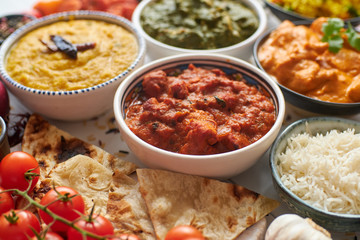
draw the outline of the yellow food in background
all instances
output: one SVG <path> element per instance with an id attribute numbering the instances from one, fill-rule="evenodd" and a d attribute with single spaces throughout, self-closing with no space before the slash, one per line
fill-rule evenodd
<path id="1" fill-rule="evenodd" d="M 323 16 L 326 17 L 336 17 L 344 19 L 349 18 L 360 16 L 360 0 L 269 0 L 269 1 L 277 4 L 286 9 L 297 13 L 304 16 L 314 18 Z"/>
<path id="2" fill-rule="evenodd" d="M 109 80 L 115 77 L 127 69 L 136 58 L 138 50 L 138 45 L 134 35 L 122 27 L 114 24 L 93 20 L 73 20 L 57 22 L 37 29 L 25 35 L 13 48 L 10 52 L 7 59 L 6 68 L 9 75 L 16 81 L 24 85 L 35 89 L 55 91 L 66 91 L 86 88 L 100 84 Z M 41 39 L 51 44 L 54 44 L 49 38 L 50 35 L 59 35 L 73 44 L 77 44 L 95 42 L 97 46 L 93 49 L 78 52 L 78 58 L 75 60 L 70 58 L 60 51 L 55 52 L 51 52 L 38 40 Z"/>

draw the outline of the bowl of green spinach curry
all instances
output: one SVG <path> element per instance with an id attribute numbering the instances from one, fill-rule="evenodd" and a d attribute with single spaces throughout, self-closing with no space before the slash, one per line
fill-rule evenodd
<path id="1" fill-rule="evenodd" d="M 148 51 L 148 55 L 152 60 L 171 55 L 182 53 L 219 53 L 234 56 L 248 61 L 251 56 L 251 50 L 256 38 L 264 32 L 267 22 L 267 17 L 263 8 L 259 2 L 251 0 L 142 0 L 133 13 L 132 20 L 135 26 L 146 39 Z"/>

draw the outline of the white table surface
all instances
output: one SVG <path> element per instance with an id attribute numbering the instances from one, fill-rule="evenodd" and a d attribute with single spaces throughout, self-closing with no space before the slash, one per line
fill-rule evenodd
<path id="1" fill-rule="evenodd" d="M 96 120 L 91 120 L 79 122 L 66 122 L 51 120 L 49 122 L 73 135 L 86 141 L 101 147 L 107 151 L 139 165 L 145 167 L 130 151 L 125 143 L 121 139 L 120 134 L 116 134 L 112 133 L 108 134 L 104 133 L 112 126 L 111 119 L 114 115 L 111 109 Z M 246 171 L 230 179 L 231 181 L 271 198 L 280 200 L 272 184 L 270 169 L 268 164 L 269 156 L 267 152 L 255 165 Z M 0 0 L 0 16 L 6 14 L 23 12 L 31 9 L 36 0 Z M 317 114 L 305 112 L 290 105 L 286 105 L 286 121 L 283 127 L 298 119 L 314 116 Z M 31 112 L 10 93 L 11 113 L 18 113 Z M 333 239 L 346 240 L 360 239 L 360 232 L 352 233 L 335 233 L 331 232 Z M 292 213 L 284 204 L 272 212 L 268 218 L 270 221 L 275 217 L 284 213 Z M 276 26 L 280 21 L 266 8 L 269 18 L 269 27 Z M 360 114 L 349 116 L 341 116 L 343 117 L 360 121 Z M 17 145 L 12 150 L 19 150 L 21 146 Z M 130 154 L 123 154 L 118 151 L 128 151 Z"/>

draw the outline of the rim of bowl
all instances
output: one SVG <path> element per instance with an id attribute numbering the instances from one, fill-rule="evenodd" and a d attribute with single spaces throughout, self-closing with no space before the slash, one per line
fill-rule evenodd
<path id="1" fill-rule="evenodd" d="M 239 47 L 248 45 L 257 39 L 265 30 L 268 22 L 267 15 L 264 9 L 261 4 L 257 1 L 249 0 L 242 0 L 241 2 L 252 9 L 257 16 L 259 20 L 259 25 L 257 29 L 251 36 L 244 40 L 234 45 L 226 47 L 214 49 L 190 49 L 177 47 L 163 43 L 153 38 L 144 31 L 141 25 L 140 21 L 140 17 L 143 10 L 146 5 L 151 2 L 156 0 L 142 0 L 135 9 L 132 16 L 132 21 L 139 30 L 146 40 L 150 42 L 155 45 L 174 51 L 185 53 L 195 53 L 193 52 L 202 53 L 220 53 L 224 51 L 228 51 Z"/>
<path id="2" fill-rule="evenodd" d="M 145 56 L 145 51 L 146 47 L 144 39 L 139 32 L 130 21 L 123 17 L 111 14 L 106 12 L 96 11 L 81 10 L 79 11 L 73 11 L 56 13 L 31 21 L 18 29 L 7 38 L 2 44 L 0 50 L 0 77 L 15 87 L 28 92 L 41 95 L 56 96 L 67 95 L 84 94 L 109 85 L 117 81 L 130 73 L 139 63 Z M 45 26 L 60 21 L 72 20 L 73 19 L 84 19 L 104 21 L 121 26 L 133 34 L 138 44 L 138 52 L 136 58 L 126 70 L 114 77 L 102 83 L 89 87 L 81 89 L 66 91 L 53 91 L 37 89 L 25 86 L 12 79 L 7 73 L 5 66 L 5 62 L 10 49 L 15 45 L 18 40 L 26 34 L 40 27 Z"/>
<path id="3" fill-rule="evenodd" d="M 261 69 L 263 71 L 274 81 L 283 89 L 297 96 L 298 97 L 306 99 L 311 102 L 317 104 L 326 105 L 330 107 L 336 107 L 340 109 L 343 108 L 356 108 L 360 107 L 360 102 L 350 103 L 340 103 L 325 101 L 313 98 L 310 97 L 299 93 L 286 87 L 278 82 L 274 77 L 270 76 L 262 66 L 258 57 L 258 53 L 259 49 L 263 43 L 269 36 L 273 31 L 277 29 L 278 26 L 276 26 L 272 28 L 263 33 L 262 35 L 257 38 L 254 44 L 253 49 L 253 55 L 254 61 L 257 67 Z M 312 21 L 306 20 L 300 20 L 298 21 L 294 21 L 293 23 L 298 26 L 299 25 L 304 25 L 308 24 L 308 25 L 312 23 Z"/>
<path id="4" fill-rule="evenodd" d="M 338 217 L 350 219 L 360 219 L 360 214 L 352 214 L 336 213 L 324 210 L 313 206 L 309 204 L 303 200 L 286 187 L 281 180 L 276 166 L 276 158 L 275 153 L 276 155 L 277 148 L 282 141 L 286 141 L 291 135 L 294 130 L 299 127 L 307 123 L 310 124 L 316 122 L 333 122 L 339 125 L 340 124 L 351 125 L 360 127 L 360 122 L 354 120 L 336 117 L 322 116 L 317 117 L 311 117 L 298 120 L 292 123 L 283 130 L 277 137 L 270 149 L 270 157 L 269 159 L 270 163 L 271 173 L 277 185 L 293 199 L 298 202 L 302 204 L 308 208 L 313 210 L 316 212 L 334 217 Z"/>
<path id="5" fill-rule="evenodd" d="M 130 74 L 119 86 L 115 94 L 113 107 L 114 109 L 115 118 L 122 129 L 127 135 L 136 141 L 145 148 L 153 151 L 157 151 L 170 156 L 192 159 L 199 159 L 219 158 L 223 156 L 235 155 L 239 153 L 256 147 L 264 142 L 266 138 L 268 138 L 274 134 L 281 128 L 285 113 L 285 101 L 282 93 L 278 85 L 271 80 L 268 76 L 254 66 L 244 60 L 239 59 L 234 57 L 215 53 L 202 54 L 194 53 L 185 53 L 162 58 L 144 65 Z M 263 80 L 263 81 L 273 93 L 275 99 L 271 98 L 273 102 L 277 102 L 276 118 L 275 122 L 269 131 L 257 141 L 249 145 L 239 149 L 223 153 L 203 155 L 182 154 L 169 151 L 156 147 L 142 140 L 132 132 L 125 122 L 122 112 L 123 100 L 128 95 L 125 95 L 126 91 L 130 85 L 132 85 L 134 79 L 141 78 L 144 72 L 147 72 L 152 69 L 156 68 L 160 65 L 167 65 L 179 62 L 184 65 L 185 60 L 189 64 L 195 59 L 201 61 L 208 61 L 216 65 L 219 62 L 227 64 L 231 63 L 235 65 L 240 66 L 256 75 Z"/>
<path id="6" fill-rule="evenodd" d="M 296 12 L 288 10 L 279 5 L 269 1 L 270 0 L 264 0 L 266 5 L 270 6 L 269 7 L 274 9 L 278 11 L 288 15 L 294 18 L 298 18 L 300 20 L 307 20 L 312 21 L 317 18 L 308 17 L 304 15 L 302 15 Z M 358 22 L 360 21 L 360 17 L 352 17 L 354 18 L 341 19 L 344 21 L 354 22 Z"/>
<path id="7" fill-rule="evenodd" d="M 1 144 L 4 140 L 6 136 L 7 132 L 7 127 L 5 122 L 3 118 L 0 115 L 0 130 L 1 128 L 0 135 L 0 142 Z"/>

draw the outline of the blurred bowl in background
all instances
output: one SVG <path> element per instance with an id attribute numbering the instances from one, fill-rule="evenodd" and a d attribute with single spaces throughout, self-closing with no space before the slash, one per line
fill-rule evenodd
<path id="1" fill-rule="evenodd" d="M 7 131 L 7 126 L 3 118 L 0 115 L 0 162 L 4 156 L 5 157 L 9 152 L 10 154 L 10 148 L 8 140 Z"/>
<path id="2" fill-rule="evenodd" d="M 29 22 L 37 18 L 34 17 L 34 16 L 26 14 L 9 14 L 11 15 L 6 15 L 0 16 L 0 46 L 5 40 L 5 39 L 19 28 L 23 26 Z"/>
<path id="3" fill-rule="evenodd" d="M 276 17 L 277 17 L 282 21 L 286 20 L 295 21 L 307 20 L 308 21 L 312 21 L 316 18 L 310 17 L 308 17 L 304 15 L 302 15 L 294 11 L 290 11 L 290 10 L 284 8 L 278 4 L 272 2 L 268 0 L 264 0 L 264 1 L 266 5 Z M 350 22 L 356 25 L 356 24 L 360 24 L 360 17 L 352 17 L 354 18 L 343 19 Z"/>

